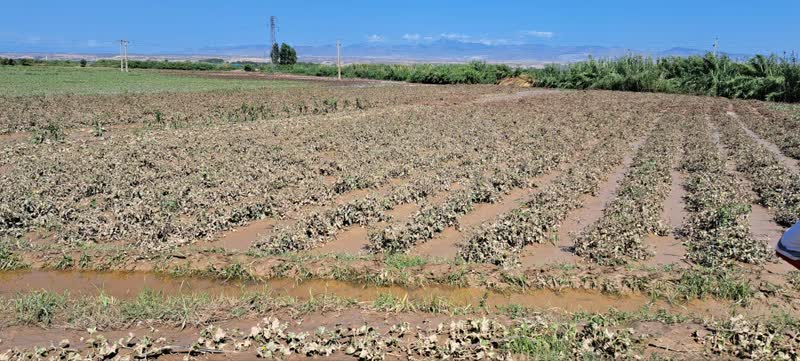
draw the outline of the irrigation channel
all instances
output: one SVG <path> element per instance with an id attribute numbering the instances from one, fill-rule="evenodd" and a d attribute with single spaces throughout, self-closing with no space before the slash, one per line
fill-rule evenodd
<path id="1" fill-rule="evenodd" d="M 133 299 L 146 290 L 170 296 L 197 294 L 234 297 L 257 292 L 269 297 L 290 297 L 300 302 L 325 296 L 333 296 L 352 300 L 361 303 L 370 303 L 382 296 L 390 295 L 410 301 L 429 301 L 433 299 L 443 300 L 454 306 L 467 307 L 483 306 L 490 309 L 510 305 L 521 305 L 533 310 L 564 312 L 606 312 L 611 308 L 623 311 L 634 311 L 651 304 L 652 299 L 643 294 L 623 295 L 609 295 L 597 291 L 568 289 L 558 292 L 550 290 L 531 290 L 522 292 L 504 293 L 475 288 L 462 288 L 439 286 L 408 288 L 396 286 L 368 286 L 333 280 L 312 279 L 298 282 L 290 279 L 274 279 L 258 282 L 226 281 L 198 278 L 176 277 L 144 272 L 106 272 L 84 271 L 24 270 L 0 273 L 0 297 L 9 298 L 22 293 L 37 291 L 46 291 L 73 296 L 109 296 L 119 299 Z M 680 306 L 682 310 L 702 308 L 709 305 L 700 303 Z"/>

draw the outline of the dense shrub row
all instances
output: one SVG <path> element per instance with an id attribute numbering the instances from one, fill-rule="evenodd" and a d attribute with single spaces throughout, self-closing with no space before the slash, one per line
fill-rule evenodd
<path id="1" fill-rule="evenodd" d="M 77 62 L 69 60 L 44 60 L 29 58 L 6 58 L 0 57 L 0 65 L 9 66 L 21 66 L 44 65 L 61 66 L 70 65 L 72 66 L 77 65 Z"/>
<path id="2" fill-rule="evenodd" d="M 756 56 L 745 62 L 738 62 L 726 56 L 702 56 L 655 58 L 633 55 L 611 60 L 591 60 L 569 64 L 551 64 L 542 69 L 530 69 L 512 68 L 506 65 L 477 62 L 441 65 L 424 64 L 412 65 L 360 64 L 345 65 L 342 70 L 342 77 L 351 77 L 433 84 L 493 84 L 504 78 L 528 73 L 535 81 L 535 85 L 543 87 L 577 89 L 602 89 L 611 90 L 678 93 L 790 102 L 800 102 L 800 66 L 796 57 Z M 274 68 L 270 71 L 319 76 L 337 76 L 336 66 L 302 63 Z"/>
<path id="3" fill-rule="evenodd" d="M 342 77 L 414 82 L 412 83 L 442 84 L 493 84 L 506 77 L 519 75 L 522 70 L 512 68 L 506 65 L 497 65 L 478 62 L 472 62 L 468 64 L 457 64 L 437 65 L 429 64 L 407 65 L 373 64 L 353 64 L 342 66 Z M 337 75 L 337 66 L 319 64 L 303 63 L 298 64 L 275 67 L 271 71 L 318 76 L 327 76 L 332 77 Z"/>
<path id="4" fill-rule="evenodd" d="M 715 56 L 709 53 L 705 56 L 671 57 L 656 59 L 639 56 L 628 56 L 613 60 L 592 60 L 566 65 L 548 65 L 544 69 L 533 71 L 537 86 L 579 89 L 597 89 L 678 93 L 776 101 L 795 102 L 800 101 L 800 65 L 795 57 L 782 57 L 757 55 L 745 62 L 737 62 L 726 56 Z"/>
<path id="5" fill-rule="evenodd" d="M 136 69 L 159 69 L 182 70 L 219 70 L 227 66 L 212 63 L 202 62 L 176 61 L 141 60 L 129 60 L 128 67 Z M 118 60 L 103 59 L 105 60 L 98 60 L 95 64 L 95 66 L 104 67 L 119 67 L 120 63 Z"/>

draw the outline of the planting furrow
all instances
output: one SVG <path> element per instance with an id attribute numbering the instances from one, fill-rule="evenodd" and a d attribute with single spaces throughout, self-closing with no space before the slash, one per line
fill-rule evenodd
<path id="1" fill-rule="evenodd" d="M 725 158 L 712 139 L 712 134 L 708 122 L 695 119 L 688 125 L 684 145 L 684 159 L 682 167 L 688 174 L 685 186 L 687 193 L 687 208 L 689 215 L 681 231 L 687 251 L 687 259 L 695 264 L 711 267 L 723 266 L 735 261 L 756 264 L 764 262 L 770 255 L 767 245 L 751 237 L 749 223 L 750 201 L 742 187 L 726 169 Z"/>
<path id="2" fill-rule="evenodd" d="M 668 234 L 651 234 L 645 239 L 645 243 L 654 251 L 654 257 L 648 261 L 658 265 L 677 265 L 685 258 L 686 250 L 679 238 L 682 225 L 687 216 L 686 205 L 684 199 L 686 197 L 685 182 L 686 175 L 679 170 L 673 169 L 670 176 L 671 180 L 670 191 L 665 201 L 661 215 L 661 219 L 668 228 Z"/>
<path id="3" fill-rule="evenodd" d="M 784 227 L 788 227 L 795 223 L 800 217 L 800 175 L 779 162 L 775 155 L 746 134 L 736 116 L 729 113 L 728 117 L 718 119 L 721 128 L 722 140 L 728 149 L 738 171 L 746 177 L 752 184 L 752 189 L 756 193 L 759 203 L 775 212 L 775 221 Z"/>
<path id="4" fill-rule="evenodd" d="M 442 202 L 426 205 L 419 211 L 420 217 L 441 215 L 451 210 L 461 214 L 474 203 L 491 202 L 507 191 L 525 186 L 532 175 L 540 174 L 566 158 L 571 141 L 583 142 L 599 124 L 590 122 L 583 127 L 571 126 L 571 117 L 552 122 L 534 122 L 528 128 L 516 128 L 509 132 L 492 124 L 516 123 L 519 115 L 518 109 L 526 109 L 526 104 L 517 109 L 500 106 L 496 108 L 472 105 L 458 108 L 459 113 L 469 111 L 471 115 L 459 120 L 478 128 L 474 130 L 451 121 L 433 122 L 443 130 L 425 134 L 434 139 L 428 146 L 443 150 L 428 152 L 432 156 L 416 159 L 419 171 L 409 178 L 406 183 L 395 187 L 388 194 L 371 194 L 372 199 L 368 201 L 371 216 L 363 218 L 356 222 L 342 221 L 338 215 L 352 212 L 354 204 L 343 204 L 333 207 L 324 208 L 300 217 L 297 222 L 257 241 L 254 248 L 273 253 L 313 249 L 335 239 L 340 232 L 347 232 L 349 227 L 361 227 L 388 220 L 385 212 L 403 204 L 420 202 L 455 185 L 461 189 L 452 190 Z M 431 123 L 430 119 L 418 114 L 409 121 Z M 482 114 L 493 118 L 491 122 L 480 121 Z M 520 152 L 519 149 L 542 149 L 537 152 Z M 346 233 L 344 242 L 353 243 L 351 235 Z M 461 135 L 456 128 L 468 129 Z M 433 113 L 432 117 L 439 118 L 441 114 Z M 453 222 L 456 218 L 451 218 L 446 222 Z M 356 196 L 354 201 L 361 199 Z"/>
<path id="5" fill-rule="evenodd" d="M 749 104 L 737 102 L 736 113 L 748 128 L 752 130 L 759 139 L 764 139 L 772 144 L 775 150 L 780 154 L 794 159 L 780 160 L 786 164 L 790 164 L 797 168 L 797 160 L 800 159 L 800 121 L 796 118 L 787 113 L 768 109 L 762 104 Z"/>
<path id="6" fill-rule="evenodd" d="M 519 262 L 522 266 L 533 267 L 557 264 L 573 264 L 580 261 L 580 257 L 576 256 L 573 250 L 574 246 L 573 237 L 601 218 L 604 208 L 614 199 L 622 180 L 633 161 L 633 156 L 642 144 L 644 140 L 640 140 L 632 145 L 632 152 L 627 154 L 623 160 L 604 181 L 599 184 L 596 192 L 580 196 L 580 208 L 569 211 L 553 233 L 550 242 L 529 244 L 520 251 Z"/>
<path id="7" fill-rule="evenodd" d="M 537 194 L 522 207 L 502 217 L 496 222 L 483 228 L 471 236 L 459 251 L 459 256 L 469 262 L 482 262 L 508 266 L 516 263 L 520 252 L 527 245 L 548 241 L 552 233 L 571 210 L 579 208 L 581 204 L 580 199 L 582 195 L 596 192 L 600 183 L 610 171 L 623 161 L 625 153 L 631 148 L 627 142 L 631 136 L 621 131 L 624 135 L 609 135 L 600 139 L 600 143 L 591 149 L 586 155 L 542 192 Z"/>
<path id="8" fill-rule="evenodd" d="M 529 189 L 523 188 L 517 188 L 504 195 L 496 203 L 481 203 L 476 205 L 473 210 L 459 218 L 457 226 L 450 226 L 446 228 L 439 234 L 429 241 L 415 245 L 410 251 L 412 254 L 450 259 L 456 258 L 458 251 L 458 245 L 464 241 L 466 236 L 475 228 L 486 222 L 490 221 L 523 205 L 538 191 L 549 184 L 562 172 L 558 168 L 546 174 L 533 178 L 529 183 L 534 184 L 533 188 Z"/>
<path id="9" fill-rule="evenodd" d="M 644 144 L 638 151 L 616 194 L 616 198 L 604 209 L 602 217 L 576 238 L 574 242 L 575 253 L 596 263 L 606 265 L 626 264 L 629 260 L 643 260 L 652 256 L 651 251 L 647 249 L 644 239 L 650 233 L 666 234 L 665 230 L 660 218 L 664 200 L 669 192 L 671 184 L 670 173 L 673 161 L 678 149 L 680 119 L 672 118 L 663 118 L 657 125 Z"/>
<path id="10" fill-rule="evenodd" d="M 522 155 L 530 155 L 530 159 L 522 159 L 520 167 L 504 168 L 495 168 L 489 176 L 482 174 L 474 178 L 468 186 L 449 195 L 442 204 L 423 207 L 413 218 L 404 225 L 388 227 L 379 232 L 371 233 L 368 248 L 370 252 L 385 252 L 389 253 L 406 252 L 416 245 L 427 241 L 442 233 L 448 228 L 456 228 L 460 226 L 460 219 L 472 211 L 476 205 L 497 203 L 503 196 L 513 190 L 529 185 L 532 179 L 554 169 L 569 157 L 567 153 L 571 150 L 566 138 L 551 138 L 533 148 L 540 151 L 524 153 Z M 584 144 L 585 134 L 576 136 L 578 144 Z"/>

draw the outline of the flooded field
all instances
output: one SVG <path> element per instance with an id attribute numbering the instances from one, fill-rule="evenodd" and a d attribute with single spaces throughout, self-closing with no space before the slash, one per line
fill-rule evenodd
<path id="1" fill-rule="evenodd" d="M 29 359 L 35 353 L 51 359 L 250 359 L 257 357 L 375 359 L 522 359 L 545 355 L 544 359 L 711 359 L 758 355 L 762 358 L 796 357 L 797 343 L 790 330 L 800 323 L 800 274 L 775 259 L 771 249 L 785 228 L 800 217 L 800 178 L 793 155 L 762 134 L 783 124 L 764 104 L 679 95 L 585 91 L 522 90 L 503 86 L 411 86 L 403 83 L 358 81 L 344 83 L 298 78 L 304 85 L 266 92 L 258 89 L 212 92 L 86 96 L 0 97 L 0 280 L 0 360 Z M 753 350 L 742 340 L 771 339 L 771 346 Z M 248 75 L 204 74 L 219 82 Z M 261 75 L 251 81 L 268 82 L 277 77 Z"/>

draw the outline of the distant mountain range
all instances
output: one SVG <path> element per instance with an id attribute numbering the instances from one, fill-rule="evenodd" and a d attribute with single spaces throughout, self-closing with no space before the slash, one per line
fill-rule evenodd
<path id="1" fill-rule="evenodd" d="M 534 66 L 549 63 L 569 63 L 593 58 L 614 58 L 630 54 L 639 54 L 657 57 L 703 55 L 707 50 L 676 47 L 656 52 L 650 52 L 618 47 L 590 46 L 557 46 L 537 44 L 489 45 L 480 43 L 441 39 L 431 42 L 414 44 L 362 43 L 343 46 L 342 53 L 345 63 L 363 62 L 368 63 L 418 63 L 423 62 L 446 63 L 457 63 L 478 60 L 494 63 Z M 205 58 L 223 58 L 230 61 L 244 60 L 257 61 L 266 61 L 268 46 L 264 44 L 234 46 L 210 47 L 165 53 L 137 53 L 132 50 L 131 57 L 135 59 L 146 59 L 195 60 Z M 29 51 L 23 51 L 0 53 L 0 56 L 12 56 L 16 57 L 31 56 L 39 58 L 60 59 L 75 59 L 84 58 L 91 59 L 110 58 L 118 55 L 112 52 L 76 54 L 64 51 L 53 52 Z M 331 63 L 336 61 L 336 49 L 334 45 L 311 46 L 295 46 L 300 61 L 312 62 Z M 750 58 L 750 54 L 727 54 L 733 58 L 740 59 Z"/>

